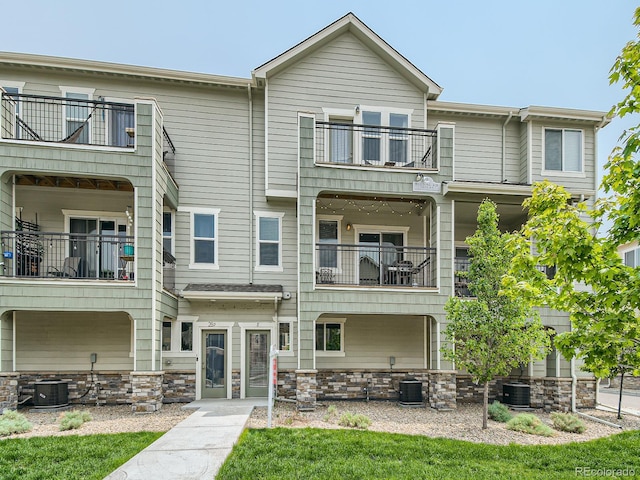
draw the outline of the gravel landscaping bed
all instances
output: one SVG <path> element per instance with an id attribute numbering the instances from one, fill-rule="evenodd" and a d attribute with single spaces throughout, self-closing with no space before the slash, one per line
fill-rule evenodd
<path id="1" fill-rule="evenodd" d="M 370 402 L 355 402 L 334 401 L 321 403 L 314 412 L 297 412 L 294 404 L 284 403 L 277 403 L 274 409 L 273 426 L 295 428 L 309 427 L 334 429 L 343 428 L 338 423 L 340 416 L 346 412 L 365 415 L 372 421 L 368 430 L 448 438 L 481 443 L 507 445 L 511 443 L 522 444 L 557 444 L 578 441 L 586 441 L 619 433 L 623 430 L 582 418 L 587 428 L 583 434 L 575 434 L 557 431 L 554 437 L 541 437 L 507 430 L 504 424 L 490 420 L 486 430 L 482 430 L 482 406 L 474 404 L 463 404 L 453 411 L 441 412 L 428 408 L 403 407 L 395 402 L 374 401 Z M 582 412 L 623 426 L 624 430 L 640 429 L 640 418 L 626 414 L 622 420 L 616 420 L 616 414 L 597 410 L 582 410 Z M 248 424 L 248 428 L 265 428 L 267 421 L 267 407 L 255 408 Z M 535 410 L 531 412 L 539 416 L 544 423 L 552 425 L 550 414 Z M 332 404 L 338 412 L 331 415 L 328 410 Z"/>
<path id="2" fill-rule="evenodd" d="M 165 404 L 158 412 L 150 413 L 132 413 L 130 405 L 110 406 L 85 406 L 79 405 L 67 411 L 75 410 L 88 412 L 91 416 L 92 420 L 83 424 L 79 429 L 64 431 L 59 431 L 59 419 L 66 411 L 52 412 L 40 412 L 30 413 L 28 408 L 19 410 L 34 427 L 30 432 L 0 438 L 23 438 L 41 436 L 86 435 L 146 431 L 167 431 L 191 414 L 194 410 L 182 410 L 183 404 Z"/>

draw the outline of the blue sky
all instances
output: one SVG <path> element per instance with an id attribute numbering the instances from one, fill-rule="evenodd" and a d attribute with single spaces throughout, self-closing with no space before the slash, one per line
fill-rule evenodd
<path id="1" fill-rule="evenodd" d="M 0 34 L 0 50 L 87 59 L 243 77 L 249 78 L 251 70 L 351 11 L 444 89 L 440 100 L 520 107 L 532 105 L 565 107 L 608 111 L 611 105 L 622 98 L 621 89 L 608 84 L 608 72 L 623 45 L 637 34 L 631 23 L 635 4 L 627 0 L 499 0 L 347 1 L 222 1 L 112 0 L 108 1 L 46 0 L 22 0 L 5 16 Z M 599 164 L 603 164 L 624 128 L 638 122 L 637 118 L 614 122 L 601 132 L 599 139 Z"/>

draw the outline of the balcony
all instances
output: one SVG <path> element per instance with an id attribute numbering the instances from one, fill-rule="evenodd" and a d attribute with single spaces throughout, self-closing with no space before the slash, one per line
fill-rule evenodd
<path id="1" fill-rule="evenodd" d="M 134 105 L 130 104 L 92 100 L 11 93 L 1 92 L 1 112 L 0 133 L 3 139 L 51 143 L 130 148 L 134 148 L 135 118 Z"/>
<path id="2" fill-rule="evenodd" d="M 21 279 L 58 279 L 120 281 L 130 282 L 134 280 L 135 263 L 134 246 L 134 237 L 121 235 L 89 234 L 45 232 L 24 230 L 0 232 L 3 258 L 0 264 L 0 276 Z"/>
<path id="3" fill-rule="evenodd" d="M 388 167 L 413 168 L 425 170 L 437 168 L 437 160 L 435 152 L 437 151 L 437 134 L 435 130 L 367 125 L 360 125 L 349 123 L 323 122 L 316 122 L 316 164 L 353 165 L 371 167 Z"/>
<path id="4" fill-rule="evenodd" d="M 325 286 L 354 286 L 404 288 L 436 288 L 436 249 L 419 247 L 378 245 L 322 244 L 316 244 L 316 285 Z"/>
<path id="5" fill-rule="evenodd" d="M 165 250 L 163 250 L 163 288 L 173 293 L 175 292 L 175 273 L 176 261 L 175 257 Z"/>

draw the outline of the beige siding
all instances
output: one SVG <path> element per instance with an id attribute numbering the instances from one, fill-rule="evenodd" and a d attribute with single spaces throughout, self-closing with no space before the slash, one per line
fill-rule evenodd
<path id="1" fill-rule="evenodd" d="M 49 370 L 71 371 L 76 370 L 90 370 L 90 353 L 97 353 L 97 362 L 94 366 L 94 370 L 133 370 L 133 360 L 130 355 L 131 351 L 132 333 L 131 322 L 126 314 L 93 312 L 87 313 L 55 312 L 17 312 L 16 317 L 16 366 L 18 371 Z"/>
<path id="2" fill-rule="evenodd" d="M 351 34 L 347 32 L 301 60 L 283 72 L 268 80 L 268 179 L 270 189 L 296 191 L 296 176 L 298 137 L 297 112 L 314 112 L 319 120 L 323 120 L 322 107 L 355 110 L 355 105 L 360 105 L 407 109 L 412 109 L 411 126 L 423 129 L 424 107 L 423 94 Z"/>
<path id="3" fill-rule="evenodd" d="M 316 368 L 390 368 L 389 361 L 389 356 L 395 356 L 396 363 L 393 368 L 399 369 L 408 368 L 423 368 L 424 364 L 425 337 L 423 317 L 391 316 L 352 316 L 347 318 L 344 327 L 344 357 L 323 357 L 321 353 L 316 353 Z M 324 317 L 320 320 L 331 320 Z"/>

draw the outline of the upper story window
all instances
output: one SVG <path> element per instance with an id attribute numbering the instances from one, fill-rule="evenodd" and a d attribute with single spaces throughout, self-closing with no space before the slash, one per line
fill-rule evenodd
<path id="1" fill-rule="evenodd" d="M 219 209 L 193 209 L 191 213 L 191 255 L 190 268 L 211 269 L 218 269 L 218 223 Z"/>
<path id="2" fill-rule="evenodd" d="M 544 130 L 545 151 L 544 170 L 551 171 L 579 173 L 583 171 L 583 135 L 581 130 L 559 129 L 548 128 Z"/>
<path id="3" fill-rule="evenodd" d="M 261 270 L 282 271 L 282 219 L 285 213 L 271 212 L 256 212 L 257 234 L 256 232 L 257 244 L 256 269 Z"/>
<path id="4" fill-rule="evenodd" d="M 363 159 L 365 163 L 380 164 L 406 164 L 409 160 L 409 138 L 406 129 L 409 125 L 409 114 L 378 111 L 362 111 L 362 124 L 365 125 L 362 138 Z"/>
<path id="5" fill-rule="evenodd" d="M 635 268 L 640 266 L 640 247 L 624 253 L 623 263 L 627 266 Z"/>
<path id="6" fill-rule="evenodd" d="M 19 82 L 0 80 L 0 86 L 7 94 L 14 95 L 18 95 L 22 93 L 22 90 L 25 84 L 24 82 Z M 14 109 L 13 113 L 15 117 L 20 118 L 20 101 L 15 97 L 11 97 L 14 99 L 11 103 L 14 105 Z M 20 128 L 17 121 L 13 121 L 15 128 L 13 134 L 16 136 L 13 138 L 20 138 Z"/>
<path id="7" fill-rule="evenodd" d="M 94 89 L 90 89 L 77 87 L 60 87 L 63 97 L 69 100 L 64 104 L 64 108 L 63 116 L 64 120 L 63 125 L 63 137 L 71 143 L 84 144 L 91 144 L 91 123 L 92 109 L 89 102 L 93 97 Z"/>
<path id="8" fill-rule="evenodd" d="M 317 260 L 319 268 L 326 268 L 337 269 L 339 265 L 339 254 L 337 245 L 340 243 L 340 227 L 342 217 L 319 217 L 318 222 L 318 258 Z"/>
<path id="9" fill-rule="evenodd" d="M 163 214 L 163 250 L 173 255 L 174 251 L 174 246 L 173 227 L 174 217 L 172 212 L 165 211 Z"/>

